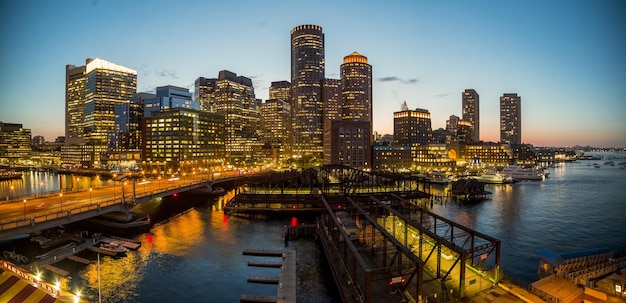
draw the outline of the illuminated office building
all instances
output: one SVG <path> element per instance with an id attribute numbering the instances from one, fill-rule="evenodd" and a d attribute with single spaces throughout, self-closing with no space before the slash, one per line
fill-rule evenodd
<path id="1" fill-rule="evenodd" d="M 431 120 L 429 111 L 424 109 L 409 110 L 405 101 L 400 112 L 394 112 L 394 145 L 402 146 L 423 145 L 429 144 L 431 141 Z"/>
<path id="2" fill-rule="evenodd" d="M 341 80 L 341 102 L 342 108 L 341 112 L 342 120 L 359 121 L 372 122 L 372 67 L 368 62 L 367 57 L 355 52 L 349 55 L 344 57 L 344 61 L 340 68 Z"/>
<path id="3" fill-rule="evenodd" d="M 26 160 L 32 149 L 31 146 L 32 135 L 30 129 L 25 129 L 22 124 L 8 123 L 0 122 L 0 164 L 6 165 L 13 164 L 19 164 L 21 160 Z"/>
<path id="4" fill-rule="evenodd" d="M 505 93 L 500 98 L 500 142 L 512 144 L 522 144 L 521 135 L 521 96 L 519 96 L 515 93 Z"/>
<path id="5" fill-rule="evenodd" d="M 220 115 L 182 107 L 174 107 L 152 112 L 151 116 L 144 118 L 142 124 L 143 136 L 143 169 L 167 177 L 174 175 L 181 176 L 198 171 L 204 171 L 208 168 L 224 165 L 224 117 Z"/>
<path id="6" fill-rule="evenodd" d="M 144 116 L 149 117 L 152 111 L 157 111 L 169 108 L 186 108 L 199 110 L 200 106 L 198 102 L 192 99 L 192 93 L 186 88 L 169 85 L 156 88 L 156 95 L 154 99 L 148 99 L 144 101 Z"/>
<path id="7" fill-rule="evenodd" d="M 80 156 L 82 164 L 75 161 L 69 161 L 69 165 L 78 165 L 90 167 L 99 167 L 101 159 L 105 158 L 104 154 L 108 151 L 114 149 L 115 123 L 115 109 L 117 105 L 130 103 L 130 99 L 136 91 L 137 74 L 135 70 L 97 58 L 95 59 L 87 59 L 85 66 L 78 67 L 71 65 L 66 65 L 66 144 L 89 145 L 89 156 Z M 72 150 L 86 150 L 83 148 L 72 148 Z"/>
<path id="8" fill-rule="evenodd" d="M 194 99 L 199 105 L 201 111 L 211 112 L 212 111 L 210 107 L 211 103 L 211 100 L 213 100 L 213 93 L 214 95 L 217 79 L 215 78 L 210 78 L 200 77 L 195 80 L 194 86 L 195 90 Z"/>
<path id="9" fill-rule="evenodd" d="M 292 87 L 290 81 L 275 81 L 271 83 L 269 90 L 269 99 L 272 100 L 279 99 L 287 102 L 291 107 L 292 103 Z"/>
<path id="10" fill-rule="evenodd" d="M 476 142 L 480 142 L 479 125 L 479 96 L 477 92 L 473 89 L 466 89 L 462 94 L 462 119 L 471 123 L 472 127 L 471 134 L 468 141 Z"/>
<path id="11" fill-rule="evenodd" d="M 260 134 L 258 133 L 260 115 L 251 79 L 243 76 L 237 76 L 235 73 L 225 70 L 219 72 L 215 90 L 211 106 L 212 112 L 216 113 L 225 117 L 225 121 L 226 135 L 225 139 L 226 151 L 226 158 L 232 163 L 242 163 L 245 161 L 252 161 L 255 157 L 255 153 L 258 152 L 262 144 L 259 139 Z"/>
<path id="12" fill-rule="evenodd" d="M 115 135 L 113 139 L 113 151 L 139 151 L 142 145 L 141 140 L 141 120 L 144 116 L 144 106 L 147 102 L 156 98 L 156 95 L 148 93 L 135 93 L 132 97 L 129 103 L 116 104 L 115 109 Z"/>
<path id="13" fill-rule="evenodd" d="M 291 128 L 291 108 L 287 101 L 280 99 L 271 99 L 260 105 L 260 121 L 261 137 L 263 145 L 271 150 L 270 157 L 275 161 L 287 159 L 291 157 L 291 145 L 292 141 Z"/>
<path id="14" fill-rule="evenodd" d="M 340 120 L 341 118 L 341 81 L 338 79 L 330 79 L 326 78 L 322 80 L 321 93 L 322 91 L 322 101 L 323 105 L 322 110 L 322 119 L 324 127 L 329 121 Z"/>
<path id="15" fill-rule="evenodd" d="M 292 107 L 293 115 L 294 155 L 321 155 L 322 151 L 323 130 L 321 84 L 325 76 L 324 37 L 321 26 L 308 24 L 294 27 L 291 31 L 291 83 L 293 87 L 293 102 Z"/>

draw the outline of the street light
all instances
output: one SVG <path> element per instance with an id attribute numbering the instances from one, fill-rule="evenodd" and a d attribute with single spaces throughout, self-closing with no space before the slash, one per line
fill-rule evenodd
<path id="1" fill-rule="evenodd" d="M 62 212 L 62 198 L 63 194 L 61 192 L 59 196 L 60 196 L 60 209 Z"/>
<path id="2" fill-rule="evenodd" d="M 92 200 L 92 188 L 91 186 L 89 190 L 90 192 L 90 201 L 89 205 L 91 208 Z"/>
<path id="3" fill-rule="evenodd" d="M 26 219 L 26 199 L 23 200 L 24 210 L 24 219 Z"/>

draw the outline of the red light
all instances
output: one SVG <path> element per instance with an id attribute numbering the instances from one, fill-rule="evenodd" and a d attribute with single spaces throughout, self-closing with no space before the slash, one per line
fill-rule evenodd
<path id="1" fill-rule="evenodd" d="M 291 220 L 291 226 L 297 226 L 298 224 L 298 219 L 296 217 L 292 217 Z"/>
<path id="2" fill-rule="evenodd" d="M 152 244 L 153 242 L 153 238 L 152 234 L 147 234 L 146 237 L 148 243 Z"/>
<path id="3" fill-rule="evenodd" d="M 227 215 L 223 215 L 223 223 L 228 223 L 228 219 Z"/>
<path id="4" fill-rule="evenodd" d="M 338 205 L 338 207 L 340 210 L 342 206 L 340 205 Z"/>
<path id="5" fill-rule="evenodd" d="M 177 193 L 174 193 L 173 196 L 176 197 L 177 195 Z"/>
<path id="6" fill-rule="evenodd" d="M 296 209 L 296 205 L 295 205 L 291 208 Z"/>
<path id="7" fill-rule="evenodd" d="M 391 280 L 389 283 L 389 285 L 393 285 L 394 284 Z"/>

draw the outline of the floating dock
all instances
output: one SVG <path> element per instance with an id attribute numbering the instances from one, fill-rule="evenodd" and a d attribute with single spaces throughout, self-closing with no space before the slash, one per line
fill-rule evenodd
<path id="1" fill-rule="evenodd" d="M 281 257 L 283 256 L 283 252 L 282 251 L 270 250 L 244 250 L 242 255 L 261 256 Z"/>
<path id="2" fill-rule="evenodd" d="M 240 298 L 240 302 L 253 302 L 272 303 L 276 303 L 277 301 L 277 297 L 273 296 L 261 296 L 245 295 L 241 295 Z"/>
<path id="3" fill-rule="evenodd" d="M 259 267 L 266 267 L 279 268 L 283 265 L 282 264 L 281 262 L 256 262 L 248 261 L 248 266 Z"/>
<path id="4" fill-rule="evenodd" d="M 90 260 L 80 257 L 74 255 L 71 255 L 67 256 L 67 259 L 80 263 L 87 265 L 88 265 L 92 262 Z"/>
<path id="5" fill-rule="evenodd" d="M 126 239 L 118 237 L 112 237 L 110 238 L 106 237 L 102 237 L 99 242 L 107 243 L 116 242 L 120 244 L 122 246 L 128 249 L 134 250 L 138 249 L 141 245 L 141 244 L 129 239 Z"/>
<path id="6" fill-rule="evenodd" d="M 69 272 L 51 265 L 46 264 L 48 265 L 43 265 L 43 267 L 44 269 L 59 275 L 63 277 L 65 277 L 69 276 Z"/>
<path id="7" fill-rule="evenodd" d="M 247 278 L 247 282 L 255 283 L 268 284 L 278 284 L 280 280 L 280 278 L 278 277 L 268 277 L 254 276 L 250 276 Z"/>

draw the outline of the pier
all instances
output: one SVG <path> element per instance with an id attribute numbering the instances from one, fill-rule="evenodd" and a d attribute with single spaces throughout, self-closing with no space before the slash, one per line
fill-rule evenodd
<path id="1" fill-rule="evenodd" d="M 296 303 L 296 289 L 297 285 L 296 278 L 296 250 L 290 250 L 279 251 L 271 250 L 245 250 L 241 254 L 251 256 L 274 257 L 280 257 L 282 262 L 259 262 L 249 261 L 248 266 L 255 266 L 280 268 L 278 277 L 274 276 L 270 277 L 248 276 L 247 281 L 251 283 L 278 284 L 277 296 L 265 296 L 249 295 L 245 294 L 240 296 L 240 302 L 265 302 L 288 303 Z"/>

